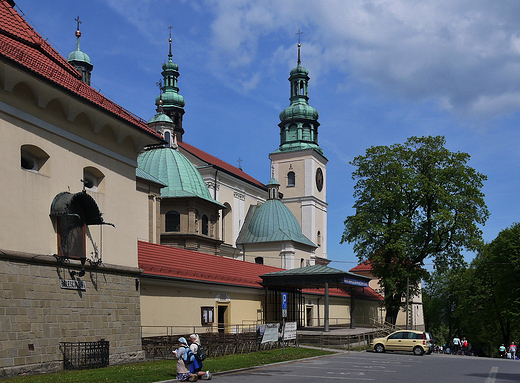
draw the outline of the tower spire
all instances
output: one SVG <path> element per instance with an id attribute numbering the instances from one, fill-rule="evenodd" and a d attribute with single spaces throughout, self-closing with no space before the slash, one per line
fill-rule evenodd
<path id="1" fill-rule="evenodd" d="M 81 72 L 82 76 L 82 81 L 87 84 L 90 85 L 91 72 L 93 68 L 90 58 L 87 54 L 81 51 L 80 46 L 80 39 L 81 35 L 80 26 L 81 22 L 79 16 L 74 19 L 77 24 L 77 28 L 75 32 L 76 40 L 77 38 L 76 45 L 77 43 L 76 50 L 69 53 L 67 61 L 72 64 L 77 70 Z"/>
<path id="2" fill-rule="evenodd" d="M 301 56 L 300 52 L 301 48 L 301 34 L 303 34 L 300 29 L 299 29 L 296 35 L 298 35 L 298 56 L 297 65 L 301 65 Z"/>
<path id="3" fill-rule="evenodd" d="M 162 66 L 162 71 L 161 73 L 163 77 L 161 85 L 159 85 L 161 90 L 160 94 L 155 98 L 155 103 L 158 108 L 162 104 L 162 112 L 166 115 L 173 121 L 174 128 L 173 133 L 175 133 L 179 142 L 182 142 L 184 131 L 182 127 L 182 121 L 183 119 L 185 102 L 183 96 L 179 93 L 179 89 L 177 85 L 179 75 L 179 69 L 177 64 L 172 61 L 172 31 L 173 27 L 171 25 L 168 27 L 169 31 L 169 41 L 168 60 Z"/>
<path id="4" fill-rule="evenodd" d="M 168 28 L 169 30 L 169 52 L 168 56 L 171 61 L 172 55 L 172 51 L 171 47 L 172 43 L 171 31 L 173 27 L 172 26 L 171 24 Z"/>

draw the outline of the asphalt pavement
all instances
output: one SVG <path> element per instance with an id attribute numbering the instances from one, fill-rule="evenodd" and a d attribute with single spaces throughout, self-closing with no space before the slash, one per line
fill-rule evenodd
<path id="1" fill-rule="evenodd" d="M 213 380 L 217 383 L 222 382 L 259 383 L 279 381 L 286 383 L 310 383 L 327 381 L 328 382 L 409 382 L 434 383 L 444 382 L 465 383 L 520 383 L 520 361 L 434 354 L 419 356 L 406 353 L 390 353 L 378 354 L 371 352 L 346 352 L 339 354 L 276 364 L 223 373 L 215 374 Z"/>

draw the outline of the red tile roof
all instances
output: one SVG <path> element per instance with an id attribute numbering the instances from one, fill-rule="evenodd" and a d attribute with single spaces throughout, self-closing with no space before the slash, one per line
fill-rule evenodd
<path id="1" fill-rule="evenodd" d="M 280 268 L 243 261 L 220 256 L 156 244 L 142 241 L 138 241 L 138 263 L 145 276 L 156 276 L 198 282 L 205 282 L 259 288 L 263 288 L 261 275 L 284 270 Z M 371 288 L 356 288 L 357 295 L 370 299 L 380 300 L 384 299 Z M 349 297 L 348 290 L 336 288 L 330 288 L 329 294 L 335 296 L 342 296 Z M 303 289 L 304 292 L 315 294 L 324 294 L 324 289 Z"/>
<path id="2" fill-rule="evenodd" d="M 248 182 L 263 189 L 267 190 L 266 186 L 262 183 L 249 175 L 242 170 L 219 159 L 185 142 L 179 143 L 179 145 L 185 150 L 201 160 L 211 165 L 213 165 L 238 177 L 243 179 Z"/>
<path id="3" fill-rule="evenodd" d="M 15 65 L 45 80 L 102 109 L 131 124 L 137 129 L 157 138 L 163 138 L 160 134 L 147 126 L 146 122 L 102 95 L 90 86 L 81 81 L 81 74 L 31 27 L 22 16 L 10 6 L 8 1 L 0 0 L 0 58 L 5 59 Z"/>
<path id="4" fill-rule="evenodd" d="M 354 273 L 362 271 L 372 271 L 372 268 L 370 263 L 368 260 L 363 262 L 357 266 L 349 270 L 349 271 Z"/>
<path id="5" fill-rule="evenodd" d="M 194 281 L 210 282 L 261 288 L 262 280 L 259 275 L 279 271 L 283 269 L 209 254 L 146 242 L 138 241 L 138 262 L 145 275 L 161 276 Z"/>

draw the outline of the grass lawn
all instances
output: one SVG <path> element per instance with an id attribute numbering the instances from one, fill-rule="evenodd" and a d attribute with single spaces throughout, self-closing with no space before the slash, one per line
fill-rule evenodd
<path id="1" fill-rule="evenodd" d="M 22 376 L 2 379 L 1 383 L 34 383 L 38 382 L 45 383 L 56 383 L 60 382 L 75 383 L 96 383 L 101 382 L 120 383 L 124 382 L 139 383 L 148 383 L 166 380 L 175 379 L 176 360 L 163 360 L 157 361 L 120 365 L 90 370 L 72 371 L 65 371 L 40 375 Z M 256 352 L 248 354 L 239 354 L 207 359 L 204 363 L 204 369 L 214 372 L 227 371 L 242 368 L 255 366 L 316 356 L 332 354 L 332 352 L 315 349 L 289 347 L 285 349 L 285 355 L 282 354 L 282 349 Z"/>

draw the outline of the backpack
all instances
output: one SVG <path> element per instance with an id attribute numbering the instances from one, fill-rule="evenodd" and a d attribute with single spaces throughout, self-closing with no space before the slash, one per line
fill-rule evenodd
<path id="1" fill-rule="evenodd" d="M 195 355 L 198 361 L 202 362 L 203 361 L 207 358 L 207 353 L 205 349 L 200 345 L 198 345 L 198 349 L 196 354 Z"/>
<path id="2" fill-rule="evenodd" d="M 185 364 L 189 364 L 193 362 L 194 358 L 195 357 L 193 353 L 189 348 L 185 348 L 185 351 L 183 356 L 183 360 Z"/>

